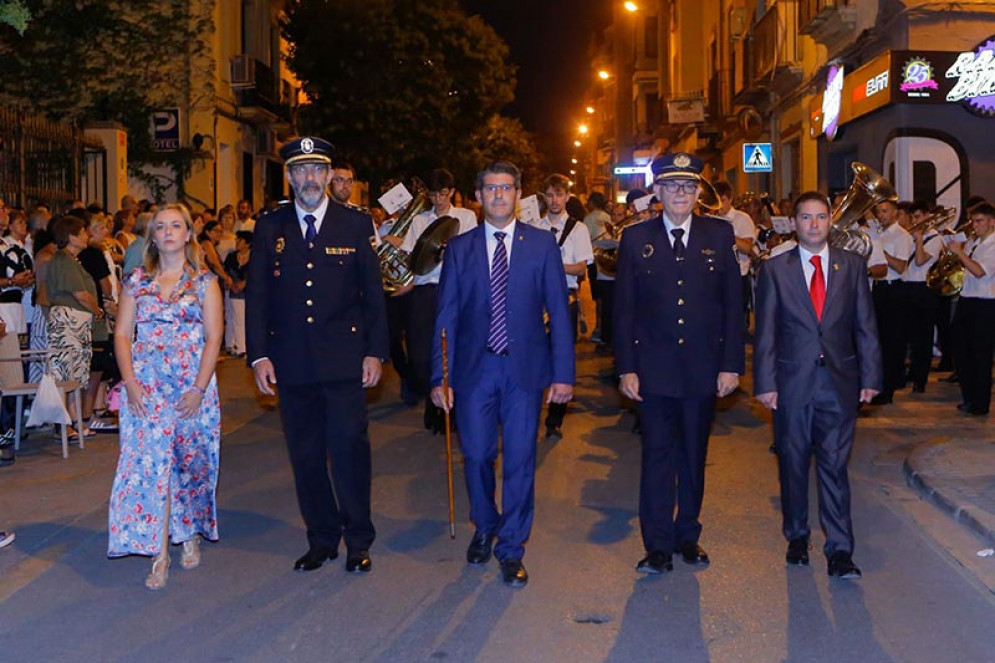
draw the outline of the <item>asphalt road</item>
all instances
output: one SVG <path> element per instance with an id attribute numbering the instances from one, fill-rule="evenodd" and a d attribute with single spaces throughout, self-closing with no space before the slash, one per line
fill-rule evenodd
<path id="1" fill-rule="evenodd" d="M 642 553 L 636 515 L 640 445 L 606 375 L 610 364 L 583 341 L 577 398 L 566 421 L 564 440 L 539 443 L 535 528 L 524 559 L 532 579 L 523 591 L 502 586 L 496 564 L 469 568 L 463 558 L 472 530 L 459 466 L 457 478 L 457 541 L 448 539 L 443 440 L 420 429 L 420 410 L 400 405 L 395 378 L 371 395 L 371 434 L 374 447 L 374 515 L 379 534 L 372 551 L 375 569 L 367 576 L 347 576 L 340 559 L 313 573 L 294 573 L 291 564 L 306 546 L 276 412 L 256 400 L 243 365 L 226 361 L 221 368 L 225 421 L 219 494 L 221 542 L 204 546 L 201 568 L 183 572 L 175 547 L 168 588 L 154 594 L 142 586 L 149 563 L 145 558 L 106 559 L 106 501 L 116 460 L 116 437 L 103 435 L 62 461 L 57 443 L 35 435 L 14 466 L 0 469 L 0 528 L 16 528 L 18 541 L 0 554 L 0 661 L 570 661 L 995 661 L 995 573 L 971 560 L 977 542 L 905 487 L 900 464 L 911 447 L 936 435 L 984 435 L 984 423 L 957 417 L 953 389 L 937 384 L 918 402 L 899 395 L 896 404 L 862 417 L 851 471 L 860 581 L 829 581 L 819 534 L 814 535 L 813 565 L 809 569 L 784 567 L 775 460 L 767 451 L 771 433 L 767 414 L 742 392 L 722 403 L 711 440 L 701 543 L 713 557 L 711 567 L 698 571 L 679 562 L 667 577 L 642 577 L 633 570 Z"/>

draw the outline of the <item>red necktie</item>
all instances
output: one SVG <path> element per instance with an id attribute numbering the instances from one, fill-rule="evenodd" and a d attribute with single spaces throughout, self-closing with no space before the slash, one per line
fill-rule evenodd
<path id="1" fill-rule="evenodd" d="M 826 295 L 826 285 L 821 263 L 821 256 L 814 255 L 809 259 L 814 267 L 814 272 L 810 284 L 810 295 L 812 303 L 818 319 L 821 321 Z"/>

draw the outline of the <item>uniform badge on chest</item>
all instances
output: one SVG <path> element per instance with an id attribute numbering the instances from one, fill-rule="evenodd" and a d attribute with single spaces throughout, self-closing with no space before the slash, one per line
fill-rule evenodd
<path id="1" fill-rule="evenodd" d="M 650 258 L 654 253 L 654 246 L 651 244 L 647 244 L 643 247 L 642 254 L 642 258 L 646 259 Z"/>
<path id="2" fill-rule="evenodd" d="M 285 248 L 285 237 L 280 237 L 276 239 L 275 248 L 275 252 L 278 254 L 282 254 Z"/>

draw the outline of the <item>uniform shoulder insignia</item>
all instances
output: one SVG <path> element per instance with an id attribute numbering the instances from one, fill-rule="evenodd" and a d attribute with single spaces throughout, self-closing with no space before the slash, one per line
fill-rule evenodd
<path id="1" fill-rule="evenodd" d="M 354 211 L 356 211 L 369 216 L 370 214 L 368 207 L 361 206 L 349 203 L 345 206 Z"/>
<path id="2" fill-rule="evenodd" d="M 264 211 L 257 216 L 257 221 L 264 218 L 269 216 L 274 213 L 291 205 L 292 204 L 290 200 L 281 200 L 272 208 Z"/>

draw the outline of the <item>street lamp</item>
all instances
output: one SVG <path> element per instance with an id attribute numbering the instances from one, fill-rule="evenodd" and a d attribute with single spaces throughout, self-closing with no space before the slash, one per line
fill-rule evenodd
<path id="1" fill-rule="evenodd" d="M 594 114 L 595 112 L 595 108 L 592 106 L 587 106 L 586 108 L 586 112 L 589 114 Z"/>
<path id="2" fill-rule="evenodd" d="M 585 124 L 580 124 L 578 127 L 578 132 L 583 135 L 587 134 L 589 130 L 588 126 Z"/>
<path id="3" fill-rule="evenodd" d="M 575 147 L 581 147 L 582 144 L 580 140 L 575 140 L 573 143 Z"/>
<path id="4" fill-rule="evenodd" d="M 571 161 L 572 164 L 577 164 L 578 162 L 579 161 L 575 158 L 572 158 Z"/>
<path id="5" fill-rule="evenodd" d="M 627 11 L 632 12 L 636 12 L 639 8 L 635 2 L 628 1 L 624 3 L 624 7 Z"/>
<path id="6" fill-rule="evenodd" d="M 601 80 L 606 81 L 611 77 L 611 74 L 606 70 L 603 69 L 598 71 L 597 75 Z"/>

